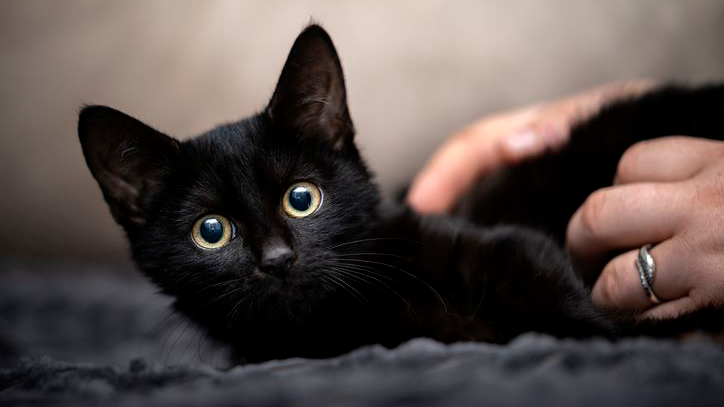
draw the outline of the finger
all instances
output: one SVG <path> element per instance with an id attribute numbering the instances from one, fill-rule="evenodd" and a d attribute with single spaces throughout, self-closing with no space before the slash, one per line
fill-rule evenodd
<path id="1" fill-rule="evenodd" d="M 463 192 L 479 177 L 496 169 L 505 162 L 512 162 L 521 157 L 542 149 L 541 143 L 534 133 L 516 130 L 524 129 L 537 112 L 534 108 L 528 108 L 512 113 L 488 118 L 475 124 L 453 137 L 437 151 L 413 181 L 407 198 L 408 202 L 417 210 L 424 213 L 437 213 L 449 211 Z M 500 140 L 507 137 L 512 140 L 503 147 Z"/>
<path id="2" fill-rule="evenodd" d="M 408 202 L 418 211 L 424 213 L 438 213 L 450 211 L 458 198 L 474 181 L 480 174 L 500 164 L 500 157 L 497 156 L 493 145 L 479 149 L 471 148 L 469 140 L 457 136 L 437 152 L 426 166 L 414 179 L 407 198 Z"/>
<path id="3" fill-rule="evenodd" d="M 719 159 L 721 155 L 712 154 L 713 151 L 723 151 L 722 142 L 682 136 L 673 136 L 639 142 L 628 148 L 619 161 L 615 180 L 615 184 L 621 184 L 639 182 L 669 182 L 685 180 L 691 178 L 714 159 Z"/>
<path id="4" fill-rule="evenodd" d="M 597 306 L 610 309 L 637 309 L 641 310 L 652 309 L 655 305 L 648 297 L 641 283 L 639 273 L 635 265 L 635 261 L 638 257 L 639 249 L 635 249 L 615 257 L 605 266 L 593 288 L 592 299 Z M 692 281 L 688 273 L 687 254 L 687 249 L 677 238 L 664 241 L 652 248 L 650 252 L 654 259 L 656 267 L 652 286 L 655 294 L 662 301 L 673 301 L 687 296 L 692 287 Z"/>
<path id="5" fill-rule="evenodd" d="M 660 296 L 671 293 L 678 293 L 686 291 L 685 295 L 670 301 L 666 301 L 646 311 L 642 316 L 646 317 L 663 319 L 676 317 L 695 311 L 707 305 L 723 304 L 724 300 L 721 295 L 724 289 L 724 277 L 721 272 L 722 255 L 721 246 L 717 245 L 712 247 L 689 238 L 684 233 L 674 237 L 673 242 L 680 242 L 677 249 L 682 255 L 677 264 L 678 270 L 671 268 L 667 273 L 676 272 L 680 274 L 680 281 L 676 281 L 668 274 L 658 282 L 654 279 L 654 291 Z M 670 287 L 675 284 L 679 284 L 679 290 L 675 292 Z M 658 268 L 661 262 L 654 257 Z M 664 296 L 663 301 L 671 298 Z M 665 294 L 658 294 L 661 290 Z M 701 231 L 700 227 L 695 229 Z"/>
<path id="6" fill-rule="evenodd" d="M 589 196 L 582 206 L 575 212 L 568 225 L 567 232 L 567 245 L 572 256 L 578 263 L 593 260 L 613 250 L 639 246 L 649 242 L 662 241 L 674 235 L 686 219 L 689 203 L 677 184 L 653 183 L 630 184 L 600 189 Z"/>
<path id="7" fill-rule="evenodd" d="M 690 296 L 686 296 L 673 300 L 664 302 L 649 309 L 642 314 L 642 317 L 646 318 L 661 319 L 671 319 L 694 311 L 700 307 L 700 304 Z"/>

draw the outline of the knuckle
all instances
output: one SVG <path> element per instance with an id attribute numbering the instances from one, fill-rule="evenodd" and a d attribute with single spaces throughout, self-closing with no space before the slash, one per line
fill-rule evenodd
<path id="1" fill-rule="evenodd" d="M 717 166 L 713 172 L 713 176 L 711 180 L 708 184 L 710 190 L 709 192 L 716 202 L 717 207 L 719 207 L 721 202 L 724 201 L 724 166 Z"/>
<path id="2" fill-rule="evenodd" d="M 681 305 L 677 317 L 683 314 L 692 312 L 696 310 L 714 305 L 719 305 L 721 302 L 720 294 L 709 287 L 695 287 L 690 289 L 686 296 L 681 299 Z"/>
<path id="3" fill-rule="evenodd" d="M 724 275 L 719 267 L 722 259 L 722 255 L 718 253 L 708 256 L 705 254 L 698 257 L 707 259 L 690 268 L 690 277 L 687 282 L 689 291 L 689 297 L 706 302 L 713 302 L 724 303 L 724 298 L 721 294 L 724 290 Z"/>
<path id="4" fill-rule="evenodd" d="M 709 176 L 701 177 L 697 177 L 692 180 L 693 188 L 691 201 L 695 207 L 719 214 L 722 212 L 722 203 L 724 203 L 724 166 L 709 172 Z"/>
<path id="5" fill-rule="evenodd" d="M 682 136 L 680 138 L 685 140 L 690 143 L 699 148 L 695 149 L 699 152 L 700 159 L 714 163 L 720 162 L 722 157 L 724 157 L 724 141 L 717 140 L 703 139 Z"/>
<path id="6" fill-rule="evenodd" d="M 683 230 L 680 234 L 679 232 L 672 241 L 676 244 L 675 249 L 680 253 L 696 253 L 700 248 L 701 242 L 700 234 L 693 234 Z"/>
<path id="7" fill-rule="evenodd" d="M 626 180 L 630 178 L 631 174 L 635 172 L 643 150 L 644 150 L 649 146 L 650 142 L 649 140 L 635 143 L 626 150 L 619 160 L 616 171 L 616 178 L 622 182 L 626 182 Z"/>

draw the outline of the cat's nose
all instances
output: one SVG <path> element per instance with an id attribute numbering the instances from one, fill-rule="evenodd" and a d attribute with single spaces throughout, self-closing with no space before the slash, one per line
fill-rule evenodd
<path id="1" fill-rule="evenodd" d="M 279 242 L 265 247 L 263 251 L 260 263 L 260 268 L 262 272 L 282 278 L 286 277 L 291 267 L 291 265 L 295 257 L 293 250 L 286 244 Z"/>

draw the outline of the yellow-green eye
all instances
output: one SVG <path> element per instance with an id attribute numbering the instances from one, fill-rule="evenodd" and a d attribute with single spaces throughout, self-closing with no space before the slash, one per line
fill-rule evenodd
<path id="1" fill-rule="evenodd" d="M 217 249 L 226 245 L 234 235 L 235 231 L 233 226 L 228 219 L 220 215 L 211 214 L 202 217 L 195 222 L 192 231 L 192 240 L 200 247 L 206 249 Z"/>
<path id="2" fill-rule="evenodd" d="M 320 189 L 314 184 L 307 182 L 297 182 L 289 187 L 283 197 L 282 202 L 283 209 L 288 215 L 296 218 L 300 218 L 308 216 L 315 212 L 320 207 L 322 200 L 322 195 Z"/>

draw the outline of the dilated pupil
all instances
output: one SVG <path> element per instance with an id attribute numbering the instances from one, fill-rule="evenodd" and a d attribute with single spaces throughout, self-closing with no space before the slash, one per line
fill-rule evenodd
<path id="1" fill-rule="evenodd" d="M 308 210 L 312 203 L 312 196 L 307 187 L 299 186 L 294 188 L 290 191 L 289 198 L 289 202 L 292 207 L 297 210 L 302 212 Z"/>
<path id="2" fill-rule="evenodd" d="M 210 218 L 203 221 L 200 226 L 200 234 L 202 238 L 206 241 L 210 243 L 217 243 L 223 236 L 223 225 L 218 219 Z"/>

